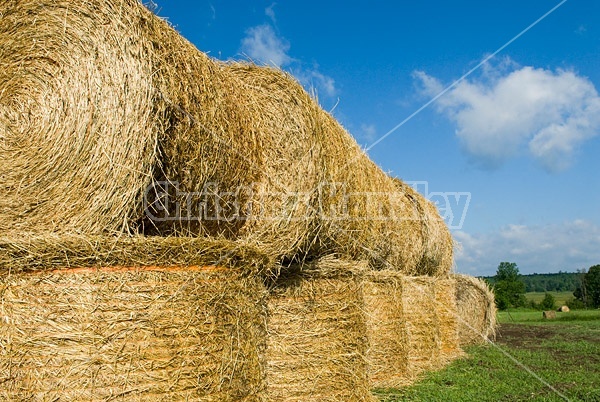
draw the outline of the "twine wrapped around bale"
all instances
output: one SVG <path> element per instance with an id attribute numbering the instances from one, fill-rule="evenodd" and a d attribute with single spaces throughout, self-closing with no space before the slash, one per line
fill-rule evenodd
<path id="1" fill-rule="evenodd" d="M 458 274 L 452 275 L 456 281 L 456 297 L 457 309 L 459 320 L 459 340 L 461 346 L 484 343 L 489 339 L 494 339 L 496 332 L 496 310 L 494 294 L 483 280 L 466 275 Z"/>
<path id="2" fill-rule="evenodd" d="M 408 358 L 409 351 L 408 349 L 406 321 L 404 315 L 404 305 L 402 289 L 403 275 L 395 271 L 386 270 L 369 273 L 365 275 L 364 290 L 365 311 L 367 331 L 369 342 L 369 348 L 367 354 L 370 381 L 373 388 L 394 388 L 409 385 L 407 373 L 409 371 Z"/>
<path id="3" fill-rule="evenodd" d="M 200 51 L 136 0 L 95 0 L 73 3 L 66 0 L 10 0 L 0 3 L 0 175 L 3 179 L 0 201 L 0 232 L 103 234 L 140 231 L 148 235 L 196 236 L 242 240 L 281 260 L 296 260 L 336 253 L 370 261 L 372 267 L 396 269 L 409 274 L 444 274 L 450 270 L 452 245 L 446 226 L 422 222 L 439 222 L 439 215 L 419 194 L 400 191 L 396 183 L 371 162 L 348 133 L 307 94 L 294 79 L 274 69 L 216 61 Z"/>
<path id="4" fill-rule="evenodd" d="M 62 244 L 38 240 L 9 244 L 3 241 L 0 246 L 0 384 L 0 400 L 134 400 L 265 401 L 266 293 L 261 277 L 255 274 L 265 259 L 253 251 L 232 253 L 232 259 L 218 257 L 226 244 L 215 241 L 212 248 L 206 239 L 194 249 L 192 241 L 150 239 L 145 245 L 142 239 L 124 241 L 70 239 Z M 124 262 L 132 265 L 103 266 L 108 262 Z M 150 261 L 165 265 L 167 259 L 174 265 L 149 266 Z M 90 258 L 90 248 L 99 251 L 97 258 Z M 10 256 L 15 258 L 15 269 L 10 269 Z M 28 261 L 34 263 L 30 271 L 26 266 Z M 185 264 L 188 258 L 197 266 Z M 240 246 L 229 244 L 230 251 Z"/>
<path id="5" fill-rule="evenodd" d="M 371 401 L 365 356 L 367 345 L 361 282 L 357 274 L 366 268 L 365 264 L 325 258 L 313 263 L 292 267 L 296 275 L 280 278 L 271 290 L 268 305 L 267 384 L 269 398 L 273 400 L 300 401 Z"/>

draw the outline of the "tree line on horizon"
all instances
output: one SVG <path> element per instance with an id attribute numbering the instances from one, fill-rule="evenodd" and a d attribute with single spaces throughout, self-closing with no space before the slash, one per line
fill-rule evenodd
<path id="1" fill-rule="evenodd" d="M 572 308 L 600 308 L 600 265 L 595 265 L 586 270 L 582 270 L 576 273 L 560 272 L 556 274 L 541 274 L 521 275 L 515 262 L 500 262 L 495 276 L 482 278 L 490 284 L 495 295 L 497 307 L 502 310 L 512 307 L 530 307 L 546 309 L 556 308 L 553 296 L 547 292 L 558 291 L 573 291 L 573 297 L 566 303 Z M 540 304 L 527 300 L 525 292 L 546 292 L 545 298 Z"/>
<path id="2" fill-rule="evenodd" d="M 524 284 L 526 293 L 533 292 L 563 292 L 568 291 L 573 292 L 581 285 L 582 275 L 586 272 L 563 272 L 561 271 L 557 273 L 537 274 L 538 273 L 524 275 L 520 274 L 520 277 Z M 493 286 L 496 281 L 496 276 L 487 276 L 482 278 Z"/>

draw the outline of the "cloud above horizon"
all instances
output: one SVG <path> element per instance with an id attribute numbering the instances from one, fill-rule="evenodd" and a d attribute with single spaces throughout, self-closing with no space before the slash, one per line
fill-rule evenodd
<path id="1" fill-rule="evenodd" d="M 496 67 L 485 64 L 480 79 L 464 79 L 436 101 L 436 110 L 450 119 L 456 126 L 456 134 L 466 152 L 477 165 L 486 168 L 495 168 L 522 152 L 526 145 L 530 155 L 548 172 L 560 172 L 571 165 L 578 149 L 588 140 L 600 133 L 600 98 L 592 82 L 572 71 L 562 70 L 555 71 L 527 66 L 518 68 L 509 58 L 501 65 Z M 438 95 L 445 87 L 440 80 L 421 71 L 417 71 L 412 74 L 419 85 L 421 94 L 431 97 Z"/>
<path id="2" fill-rule="evenodd" d="M 575 220 L 558 224 L 553 224 L 541 226 L 509 225 L 502 228 L 497 232 L 484 234 L 470 234 L 463 231 L 454 231 L 453 236 L 459 244 L 455 256 L 458 272 L 486 276 L 495 274 L 498 264 L 503 261 L 516 262 L 522 273 L 543 273 L 563 271 L 572 271 L 583 268 L 588 269 L 591 265 L 600 264 L 600 226 L 586 220 Z"/>
<path id="3" fill-rule="evenodd" d="M 254 61 L 259 63 L 273 65 L 280 68 L 291 63 L 293 59 L 287 54 L 290 48 L 289 42 L 283 38 L 279 37 L 275 32 L 272 26 L 268 24 L 264 24 L 249 28 L 246 32 L 246 36 L 242 40 L 242 51 Z"/>
<path id="4" fill-rule="evenodd" d="M 273 25 L 277 22 L 274 8 L 277 3 L 273 3 L 265 9 L 265 15 L 273 22 L 251 27 L 245 31 L 245 36 L 241 42 L 241 52 L 246 55 L 253 61 L 258 64 L 270 65 L 279 68 L 288 70 L 305 87 L 312 93 L 318 94 L 322 93 L 329 97 L 333 97 L 337 95 L 338 91 L 336 87 L 334 79 L 320 72 L 317 65 L 308 67 L 301 61 L 290 56 L 289 53 L 291 46 L 290 42 L 276 32 Z"/>

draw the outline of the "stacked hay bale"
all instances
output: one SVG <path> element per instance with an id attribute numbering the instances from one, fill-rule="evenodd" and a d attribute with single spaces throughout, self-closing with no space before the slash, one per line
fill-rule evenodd
<path id="1" fill-rule="evenodd" d="M 439 328 L 439 316 L 451 327 L 450 311 L 436 309 L 436 303 L 451 302 L 451 293 L 435 290 L 435 277 L 444 278 L 452 266 L 452 240 L 435 207 L 412 189 L 381 171 L 331 115 L 324 112 L 293 78 L 277 70 L 236 63 L 222 63 L 209 58 L 135 0 L 19 0 L 0 3 L 0 223 L 0 286 L 2 323 L 0 330 L 0 382 L 12 384 L 1 392 L 6 399 L 97 398 L 235 400 L 281 399 L 369 400 L 368 363 L 376 380 L 388 384 L 436 365 L 442 348 L 452 348 L 452 336 Z M 364 282 L 365 265 L 321 258 L 330 254 L 340 255 L 386 272 Z M 282 272 L 267 301 L 262 279 Z"/>
<path id="2" fill-rule="evenodd" d="M 267 355 L 267 385 L 269 397 L 273 400 L 300 401 L 318 400 L 323 401 L 372 401 L 367 373 L 367 362 L 365 358 L 368 342 L 365 324 L 361 274 L 366 268 L 366 264 L 325 258 L 315 262 L 290 267 L 294 275 L 281 277 L 272 288 L 268 304 L 269 309 Z"/>
<path id="3" fill-rule="evenodd" d="M 396 388 L 412 384 L 423 372 L 443 367 L 453 360 L 462 355 L 458 340 L 458 324 L 454 300 L 455 284 L 453 278 L 423 276 L 417 277 L 407 276 L 397 272 L 388 270 L 369 273 L 365 275 L 364 294 L 368 336 L 370 345 L 367 353 L 371 383 L 376 388 Z"/>
<path id="4" fill-rule="evenodd" d="M 450 270 L 452 246 L 446 227 L 427 232 L 423 223 L 440 221 L 437 211 L 419 195 L 399 186 L 368 159 L 349 134 L 308 95 L 294 79 L 273 69 L 217 62 L 198 50 L 136 0 L 97 0 L 82 2 L 25 0 L 0 4 L 0 75 L 0 174 L 5 192 L 0 199 L 0 230 L 15 232 L 100 234 L 141 231 L 146 234 L 241 239 L 282 260 L 341 253 L 356 259 L 368 259 L 374 268 L 394 268 L 409 274 L 444 274 Z"/>
<path id="5" fill-rule="evenodd" d="M 409 384 L 408 373 L 410 369 L 408 360 L 409 350 L 406 320 L 404 313 L 403 286 L 403 275 L 395 271 L 386 271 L 369 272 L 365 277 L 364 290 L 365 311 L 369 348 L 367 354 L 370 381 L 374 388 L 393 388 Z"/>
<path id="6" fill-rule="evenodd" d="M 459 326 L 459 340 L 461 346 L 484 343 L 490 339 L 494 339 L 496 330 L 496 309 L 494 295 L 486 283 L 480 279 L 466 275 L 458 274 L 452 275 L 456 281 L 456 301 Z"/>
<path id="7" fill-rule="evenodd" d="M 457 314 L 456 291 L 456 280 L 452 277 L 445 277 L 443 278 L 437 278 L 434 283 L 434 288 L 436 312 L 439 324 L 440 344 L 440 355 L 437 364 L 439 367 L 443 367 L 449 362 L 462 355 L 459 338 L 459 318 Z"/>
<path id="8" fill-rule="evenodd" d="M 423 372 L 431 370 L 435 368 L 440 355 L 441 346 L 439 321 L 436 310 L 436 303 L 433 277 L 411 277 L 405 276 L 403 280 L 403 304 L 407 330 L 408 355 L 409 369 L 408 373 L 413 379 Z"/>
<path id="9" fill-rule="evenodd" d="M 143 189 L 151 183 L 153 167 L 156 163 L 157 136 L 161 123 L 154 108 L 152 46 L 150 41 L 138 40 L 144 35 L 140 19 L 147 14 L 137 2 L 109 1 L 82 2 L 22 0 L 0 2 L 0 214 L 0 234 L 63 232 L 93 233 L 126 231 L 131 222 L 141 215 Z"/>
<path id="10" fill-rule="evenodd" d="M 140 239 L 120 241 L 106 238 L 70 238 L 62 241 L 50 238 L 35 238 L 22 241 L 2 239 L 0 249 L 0 379 L 4 385 L 0 391 L 3 400 L 143 400 L 153 399 L 172 400 L 232 401 L 237 400 L 260 401 L 265 399 L 266 290 L 259 274 L 270 260 L 256 250 L 236 248 L 223 242 L 197 241 L 174 239 Z"/>

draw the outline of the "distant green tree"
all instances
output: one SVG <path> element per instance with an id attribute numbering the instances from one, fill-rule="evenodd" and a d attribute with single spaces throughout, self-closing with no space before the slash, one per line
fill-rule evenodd
<path id="1" fill-rule="evenodd" d="M 495 278 L 494 291 L 497 306 L 500 310 L 504 310 L 510 307 L 518 307 L 525 306 L 527 302 L 524 294 L 525 292 L 525 285 L 520 276 L 516 263 L 508 262 L 501 262 L 498 267 Z"/>
<path id="2" fill-rule="evenodd" d="M 587 298 L 586 304 L 590 307 L 595 308 L 600 308 L 600 265 L 595 265 L 589 268 L 583 279 L 584 284 Z"/>
<path id="3" fill-rule="evenodd" d="M 546 310 L 552 310 L 556 308 L 556 304 L 555 299 L 550 293 L 546 293 L 544 298 L 540 303 L 539 305 L 541 309 Z"/>

